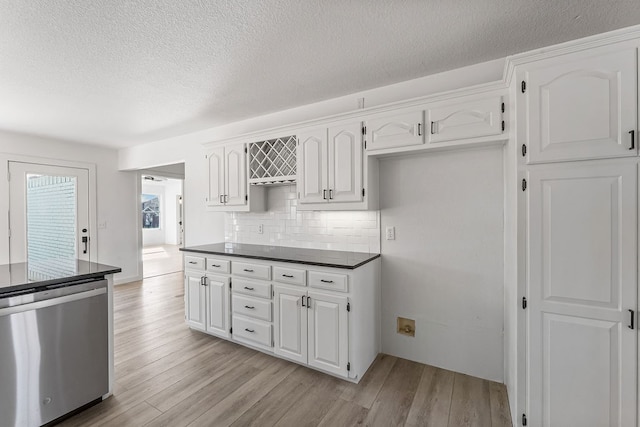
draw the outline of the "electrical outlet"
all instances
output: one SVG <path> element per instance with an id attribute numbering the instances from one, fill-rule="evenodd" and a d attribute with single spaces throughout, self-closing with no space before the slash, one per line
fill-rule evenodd
<path id="1" fill-rule="evenodd" d="M 98 225 L 98 229 L 106 229 L 107 227 L 107 222 L 105 221 L 101 222 L 99 222 Z"/>
<path id="2" fill-rule="evenodd" d="M 395 240 L 395 227 L 391 226 L 387 226 L 389 227 L 386 227 L 386 240 Z"/>
<path id="3" fill-rule="evenodd" d="M 263 224 L 259 224 L 258 227 L 258 234 L 263 234 L 264 231 Z"/>

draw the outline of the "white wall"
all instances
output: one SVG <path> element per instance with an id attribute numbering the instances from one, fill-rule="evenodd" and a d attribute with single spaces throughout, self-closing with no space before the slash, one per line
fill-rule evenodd
<path id="1" fill-rule="evenodd" d="M 502 147 L 483 148 L 381 159 L 380 165 L 381 227 L 395 226 L 397 240 L 382 240 L 382 326 L 383 352 L 390 354 L 495 381 L 503 381 L 503 164 Z M 416 319 L 416 335 L 414 339 L 396 333 L 396 316 Z"/>
<path id="2" fill-rule="evenodd" d="M 382 87 L 287 110 L 169 139 L 119 150 L 119 169 L 124 170 L 137 170 L 184 162 L 185 166 L 184 197 L 185 232 L 185 246 L 225 241 L 225 214 L 220 212 L 210 212 L 205 209 L 205 199 L 207 192 L 208 175 L 204 149 L 201 144 L 246 133 L 355 110 L 358 98 L 365 97 L 365 107 L 371 107 L 489 82 L 502 80 L 505 59 L 498 59 L 492 61 Z"/>
<path id="3" fill-rule="evenodd" d="M 0 131 L 0 153 L 21 156 L 30 156 L 47 159 L 92 163 L 96 165 L 97 179 L 97 224 L 106 223 L 106 228 L 97 230 L 98 246 L 98 262 L 121 267 L 123 272 L 115 275 L 115 282 L 124 282 L 134 280 L 138 277 L 137 231 L 136 222 L 138 214 L 139 197 L 136 193 L 136 174 L 118 171 L 118 154 L 116 150 L 33 136 Z M 6 227 L 0 227 L 0 264 L 8 259 L 8 236 Z M 8 224 L 7 209 L 0 209 L 0 223 Z M 4 201 L 8 200 L 7 188 L 0 185 L 0 200 Z"/>

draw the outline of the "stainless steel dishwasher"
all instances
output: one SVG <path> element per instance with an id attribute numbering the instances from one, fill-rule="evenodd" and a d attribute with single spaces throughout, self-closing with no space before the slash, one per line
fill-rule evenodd
<path id="1" fill-rule="evenodd" d="M 108 392 L 108 325 L 107 280 L 100 279 L 68 283 L 0 295 L 0 426 L 23 427 L 39 426 L 50 422 L 74 410 L 99 399 Z"/>

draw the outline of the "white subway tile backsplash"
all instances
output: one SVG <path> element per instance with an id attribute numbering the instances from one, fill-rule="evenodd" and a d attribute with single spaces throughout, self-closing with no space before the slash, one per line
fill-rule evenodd
<path id="1" fill-rule="evenodd" d="M 234 212 L 225 214 L 225 241 L 240 243 L 268 244 L 269 245 L 358 252 L 380 253 L 380 211 L 297 211 L 297 194 L 295 185 L 284 185 L 266 188 L 268 211 L 263 213 L 244 213 Z M 259 224 L 263 225 L 263 234 L 257 234 Z"/>

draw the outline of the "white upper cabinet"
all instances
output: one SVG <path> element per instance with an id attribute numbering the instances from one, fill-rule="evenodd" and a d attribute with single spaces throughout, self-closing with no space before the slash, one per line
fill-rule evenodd
<path id="1" fill-rule="evenodd" d="M 328 131 L 329 153 L 329 160 L 328 164 L 329 172 L 329 200 L 332 202 L 358 202 L 362 200 L 362 184 L 363 152 L 361 132 L 361 123 L 352 123 L 352 124 L 330 127 Z"/>
<path id="2" fill-rule="evenodd" d="M 298 133 L 297 162 L 298 178 L 297 185 L 299 196 L 299 209 L 322 209 L 326 206 L 345 206 L 340 209 L 367 209 L 366 204 L 362 204 L 365 197 L 363 159 L 362 126 L 361 122 L 355 122 L 326 127 Z M 338 205 L 342 203 L 349 203 L 349 205 Z"/>
<path id="3" fill-rule="evenodd" d="M 326 195 L 328 188 L 328 154 L 327 133 L 325 128 L 308 132 L 299 133 L 297 150 L 298 174 L 297 187 L 300 194 L 300 203 L 326 203 L 327 199 Z"/>
<path id="4" fill-rule="evenodd" d="M 209 209 L 228 211 L 264 210 L 264 197 L 263 188 L 257 188 L 253 186 L 249 189 L 247 183 L 247 156 L 244 142 L 222 146 L 216 146 L 209 149 L 206 156 L 208 169 L 208 191 L 206 201 L 206 205 Z"/>
<path id="5" fill-rule="evenodd" d="M 424 115 L 423 110 L 416 110 L 398 114 L 396 113 L 389 113 L 376 116 L 366 121 L 367 151 L 373 151 L 397 147 L 403 147 L 416 145 L 420 145 L 424 143 Z"/>
<path id="6" fill-rule="evenodd" d="M 609 47 L 605 49 L 594 49 L 538 61 L 531 65 L 526 65 L 518 72 L 517 87 L 518 140 L 527 161 L 531 163 L 612 157 L 635 156 L 638 150 L 634 140 L 637 128 L 637 50 L 635 46 L 628 45 L 614 50 Z"/>
<path id="7" fill-rule="evenodd" d="M 500 135 L 503 131 L 502 113 L 503 109 L 502 97 L 498 96 L 489 98 L 471 101 L 458 102 L 454 104 L 432 107 L 427 110 L 428 138 L 428 144 L 472 138 Z"/>
<path id="8" fill-rule="evenodd" d="M 220 147 L 212 150 L 207 154 L 209 176 L 207 204 L 209 206 L 220 206 L 224 205 L 225 184 L 224 163 L 225 163 L 224 148 Z"/>
<path id="9" fill-rule="evenodd" d="M 226 173 L 225 196 L 225 204 L 229 206 L 245 205 L 247 201 L 247 187 L 246 156 L 244 144 L 236 144 L 225 147 L 225 154 L 224 161 Z"/>

